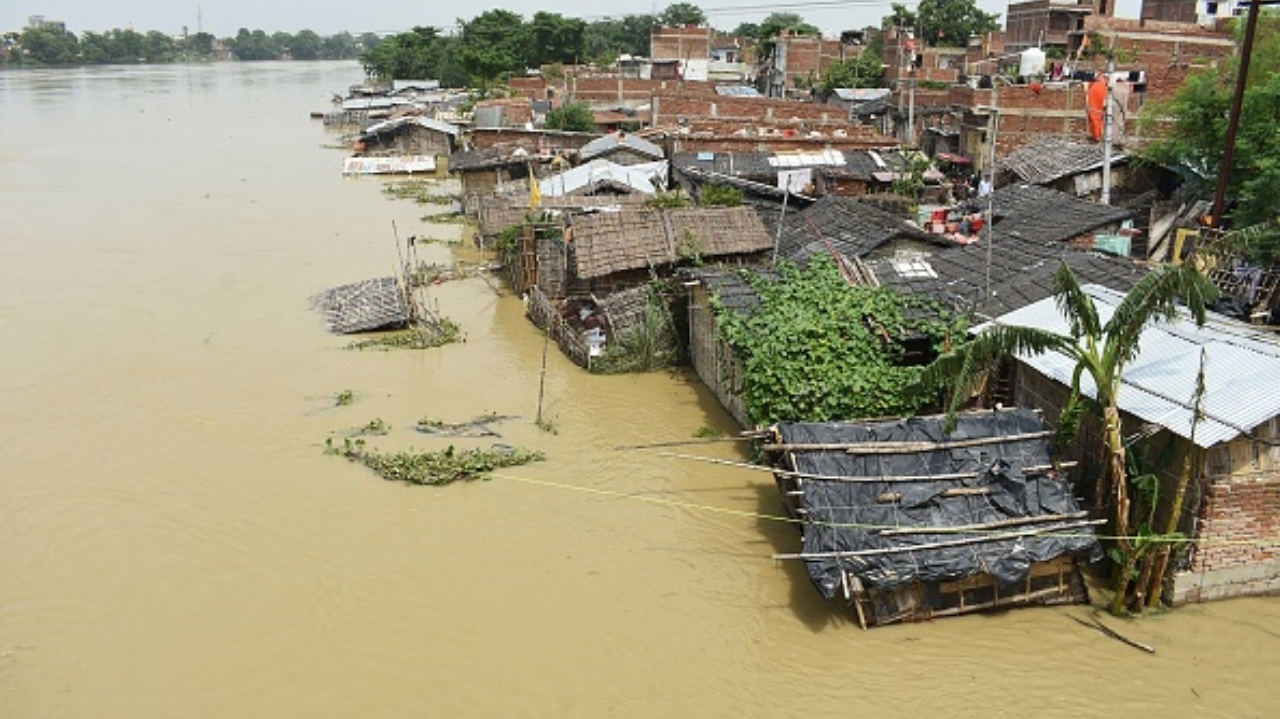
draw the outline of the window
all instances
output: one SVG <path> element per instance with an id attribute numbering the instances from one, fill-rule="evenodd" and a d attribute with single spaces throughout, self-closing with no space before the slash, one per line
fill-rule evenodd
<path id="1" fill-rule="evenodd" d="M 908 279 L 936 278 L 937 274 L 922 254 L 901 254 L 894 256 L 889 263 L 901 278 Z"/>

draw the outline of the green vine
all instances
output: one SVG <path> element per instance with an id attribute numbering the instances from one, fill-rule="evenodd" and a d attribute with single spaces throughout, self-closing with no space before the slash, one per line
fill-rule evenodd
<path id="1" fill-rule="evenodd" d="M 804 271 L 785 261 L 779 267 L 779 278 L 773 282 L 752 274 L 744 275 L 762 301 L 755 311 L 739 315 L 713 300 L 719 338 L 729 344 L 742 369 L 741 393 L 752 421 L 763 425 L 781 421 L 820 421 L 914 414 L 930 399 L 910 390 L 920 371 L 918 367 L 902 366 L 904 339 L 924 335 L 936 353 L 965 330 L 964 320 L 947 313 L 933 299 L 899 295 L 884 287 L 849 286 L 832 259 L 819 255 Z"/>

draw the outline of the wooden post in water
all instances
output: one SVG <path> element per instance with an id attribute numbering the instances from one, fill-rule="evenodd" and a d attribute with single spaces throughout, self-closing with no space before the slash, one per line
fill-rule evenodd
<path id="1" fill-rule="evenodd" d="M 547 326 L 544 330 L 544 343 L 542 355 L 536 424 L 540 429 L 544 426 L 543 413 L 543 405 L 549 341 L 550 325 L 550 317 L 547 320 Z"/>

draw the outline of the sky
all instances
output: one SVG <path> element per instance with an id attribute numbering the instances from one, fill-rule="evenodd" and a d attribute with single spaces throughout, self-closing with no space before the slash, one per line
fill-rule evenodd
<path id="1" fill-rule="evenodd" d="M 391 34 L 423 25 L 447 28 L 491 9 L 505 9 L 529 18 L 536 12 L 545 11 L 592 21 L 629 14 L 658 13 L 676 0 L 617 2 L 599 6 L 575 0 L 482 0 L 476 3 L 438 3 L 389 0 L 204 0 L 197 2 L 167 0 L 5 0 L 0 3 L 0 32 L 21 31 L 31 14 L 64 22 L 72 33 L 99 32 L 117 28 L 180 34 L 185 26 L 192 34 L 200 29 L 220 37 L 234 36 L 239 28 L 295 33 L 306 28 L 325 36 L 341 32 Z M 774 11 L 795 13 L 831 35 L 843 30 L 875 25 L 890 11 L 891 0 L 777 0 L 771 4 L 758 0 L 690 0 L 708 15 L 709 23 L 719 30 L 730 30 L 743 22 L 758 22 Z M 1118 0 L 1116 15 L 1137 18 L 1141 0 Z M 977 0 L 983 11 L 1000 13 L 1002 21 L 1008 0 Z M 901 0 L 901 4 L 914 8 L 918 0 Z"/>

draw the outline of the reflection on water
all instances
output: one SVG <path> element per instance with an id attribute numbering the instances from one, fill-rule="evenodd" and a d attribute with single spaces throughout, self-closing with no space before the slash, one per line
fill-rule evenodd
<path id="1" fill-rule="evenodd" d="M 440 285 L 431 298 L 466 331 L 468 342 L 422 353 L 345 351 L 345 340 L 327 335 L 305 299 L 326 287 L 388 273 L 397 263 L 393 232 L 456 239 L 457 227 L 420 222 L 424 207 L 384 198 L 377 181 L 342 179 L 335 138 L 307 116 L 361 76 L 352 64 L 298 63 L 0 72 L 0 344 L 0 427 L 6 440 L 0 478 L 0 716 L 188 717 L 373 716 L 776 716 L 799 712 L 838 716 L 1272 716 L 1280 710 L 1277 625 L 1280 603 L 1248 600 L 1187 608 L 1123 628 L 1159 651 L 1150 657 L 1078 626 L 1067 609 L 1018 611 L 861 632 L 833 604 L 822 603 L 796 565 L 776 565 L 769 556 L 798 546 L 766 474 L 613 447 L 688 438 L 703 425 L 731 428 L 707 392 L 680 374 L 595 378 L 551 354 L 545 394 L 557 435 L 535 429 L 541 344 L 516 297 L 497 297 L 480 279 Z M 501 426 L 504 442 L 544 450 L 549 462 L 505 471 L 492 481 L 437 489 L 393 485 L 319 451 L 324 440 L 379 418 L 393 426 L 381 447 L 433 447 L 442 442 L 412 430 L 422 416 L 457 422 L 486 412 L 520 417 Z M 709 444 L 690 451 L 741 460 L 733 444 Z M 425 261 L 449 262 L 448 247 L 422 244 Z M 332 398 L 348 388 L 357 400 L 342 408 Z"/>

